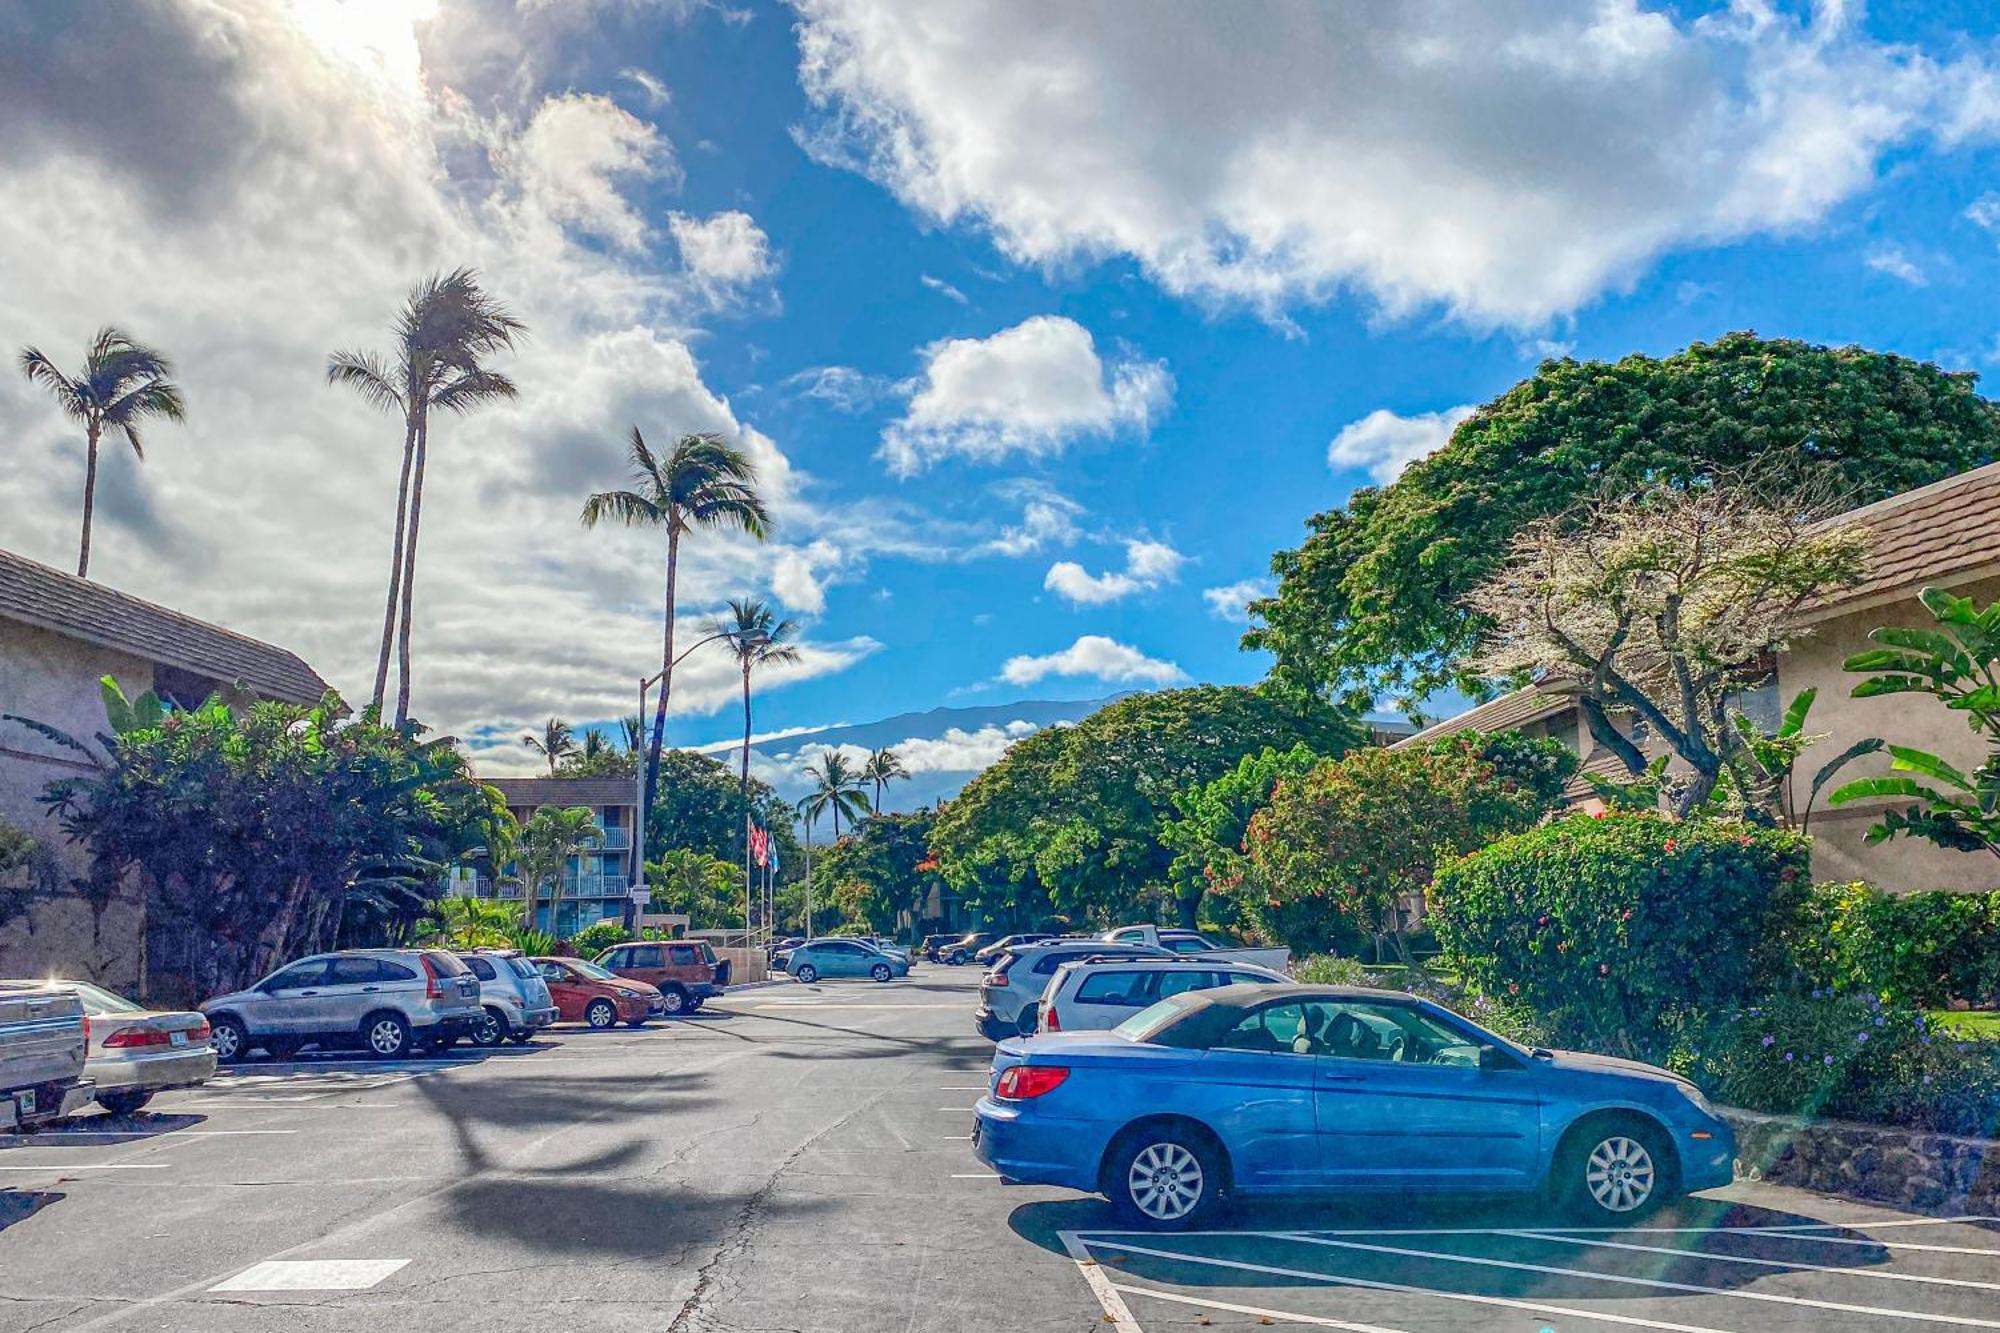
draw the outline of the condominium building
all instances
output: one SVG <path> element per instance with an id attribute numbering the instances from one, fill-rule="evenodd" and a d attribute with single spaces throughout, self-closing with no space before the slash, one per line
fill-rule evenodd
<path id="1" fill-rule="evenodd" d="M 634 856 L 643 854 L 633 846 L 637 821 L 637 795 L 631 778 L 537 778 L 491 778 L 487 782 L 501 792 L 510 811 L 524 828 L 539 808 L 589 808 L 605 835 L 602 844 L 570 859 L 556 895 L 543 886 L 535 911 L 534 927 L 565 937 L 600 920 L 621 920 L 628 904 Z M 478 891 L 504 899 L 521 900 L 526 891 L 508 865 L 497 885 L 482 881 Z"/>

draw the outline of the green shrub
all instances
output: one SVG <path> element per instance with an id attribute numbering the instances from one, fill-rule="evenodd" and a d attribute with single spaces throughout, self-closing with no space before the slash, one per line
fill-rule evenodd
<path id="1" fill-rule="evenodd" d="M 1745 1009 L 1682 1018 L 1667 1062 L 1725 1104 L 1774 1113 L 1861 1120 L 1940 1132 L 1986 1135 L 2000 1122 L 2000 1043 L 1969 1041 L 1939 1030 L 1919 1011 L 1883 1008 L 1870 994 L 1839 997 L 1821 990 L 1807 995 L 1777 995 Z"/>
<path id="2" fill-rule="evenodd" d="M 1546 1027 L 1526 1006 L 1471 992 L 1420 967 L 1395 967 L 1380 971 L 1371 970 L 1356 959 L 1332 955 L 1313 955 L 1292 964 L 1293 977 L 1300 984 L 1354 986 L 1403 991 L 1425 997 L 1458 1013 L 1507 1038 L 1531 1047 L 1547 1043 Z"/>
<path id="3" fill-rule="evenodd" d="M 1294 962 L 1291 969 L 1294 979 L 1302 985 L 1379 986 L 1382 980 L 1370 973 L 1357 959 L 1327 954 L 1316 954 Z"/>
<path id="4" fill-rule="evenodd" d="M 1821 884 L 1804 897 L 1783 932 L 1801 986 L 1839 992 L 1868 991 L 1886 1003 L 1919 1007 L 1941 1007 L 1954 998 L 1984 1004 L 2000 998 L 2000 893 L 1975 894 L 1940 891 L 1890 895 L 1863 883 Z"/>
<path id="5" fill-rule="evenodd" d="M 542 931 L 517 928 L 508 932 L 508 944 L 530 956 L 554 956 L 562 951 L 562 944 L 553 934 Z"/>
<path id="6" fill-rule="evenodd" d="M 1770 921 L 1790 918 L 1807 883 L 1808 841 L 1798 834 L 1723 820 L 1677 822 L 1650 814 L 1616 814 L 1597 818 L 1578 815 L 1498 841 L 1439 870 L 1430 917 L 1447 959 L 1478 992 L 1535 1010 L 1559 1040 L 1647 1055 L 1663 1048 L 1666 1018 L 1675 1011 L 1746 1004 L 1786 968 Z"/>
<path id="7" fill-rule="evenodd" d="M 592 957 L 606 949 L 629 939 L 630 935 L 619 921 L 606 920 L 595 923 L 575 933 L 569 942 L 579 955 L 587 958 Z"/>

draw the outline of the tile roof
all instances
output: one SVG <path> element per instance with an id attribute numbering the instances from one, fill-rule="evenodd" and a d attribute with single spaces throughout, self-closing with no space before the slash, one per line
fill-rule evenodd
<path id="1" fill-rule="evenodd" d="M 637 806 L 636 782 L 635 778 L 567 778 L 527 777 L 527 778 L 485 778 L 486 784 L 498 789 L 509 806 L 515 808 L 536 808 L 544 806 L 577 807 Z"/>
<path id="2" fill-rule="evenodd" d="M 297 704 L 316 704 L 330 687 L 296 654 L 0 549 L 0 621 L 12 621 L 182 669 L 229 684 L 240 680 L 260 696 Z"/>
<path id="3" fill-rule="evenodd" d="M 1564 795 L 1567 800 L 1574 802 L 1590 798 L 1597 793 L 1586 778 L 1586 774 L 1626 784 L 1634 780 L 1622 759 L 1608 747 L 1597 745 L 1581 763 L 1577 773 L 1564 788 Z"/>
<path id="4" fill-rule="evenodd" d="M 2000 463 L 1992 463 L 1828 519 L 1827 526 L 1863 525 L 1872 537 L 1867 578 L 1859 585 L 1828 599 L 1822 614 L 1850 602 L 1935 581 L 1948 581 L 1954 575 L 2000 564 Z"/>
<path id="5" fill-rule="evenodd" d="M 1574 697 L 1568 694 L 1544 690 L 1540 684 L 1524 687 L 1432 725 L 1394 744 L 1391 749 L 1429 741 L 1464 730 L 1472 730 L 1487 733 L 1520 726 L 1561 712 L 1574 706 Z"/>

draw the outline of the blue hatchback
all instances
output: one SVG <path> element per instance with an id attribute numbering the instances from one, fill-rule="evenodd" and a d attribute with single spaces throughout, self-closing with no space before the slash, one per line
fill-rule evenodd
<path id="1" fill-rule="evenodd" d="M 910 965 L 906 956 L 888 953 L 862 941 L 849 938 L 830 937 L 810 940 L 792 950 L 785 964 L 785 970 L 800 981 L 810 983 L 823 978 L 846 977 L 866 977 L 882 982 L 909 975 Z"/>
<path id="2" fill-rule="evenodd" d="M 1403 993 L 1354 988 L 1238 985 L 1163 999 L 1111 1031 L 1010 1038 L 997 1047 L 988 1091 L 975 1106 L 975 1151 L 1008 1182 L 1056 1185 L 1103 1194 L 1133 1221 L 1156 1226 L 1195 1226 L 1227 1196 L 1335 1191 L 1549 1191 L 1573 1211 L 1616 1223 L 1635 1219 L 1677 1193 L 1727 1184 L 1733 1174 L 1734 1134 L 1694 1085 L 1660 1068 L 1608 1057 L 1522 1048 L 1436 1005 Z"/>

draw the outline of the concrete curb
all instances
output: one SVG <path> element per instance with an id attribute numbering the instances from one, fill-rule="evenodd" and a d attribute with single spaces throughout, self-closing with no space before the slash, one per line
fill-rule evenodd
<path id="1" fill-rule="evenodd" d="M 1856 1200 L 1887 1204 L 1916 1213 L 2000 1212 L 2000 1141 L 1836 1120 L 1814 1120 L 1717 1107 L 1738 1133 L 1738 1178 L 1789 1185 Z"/>
<path id="2" fill-rule="evenodd" d="M 790 981 L 788 977 L 783 979 L 773 978 L 752 982 L 736 984 L 726 987 L 724 992 L 725 996 L 780 985 Z"/>

